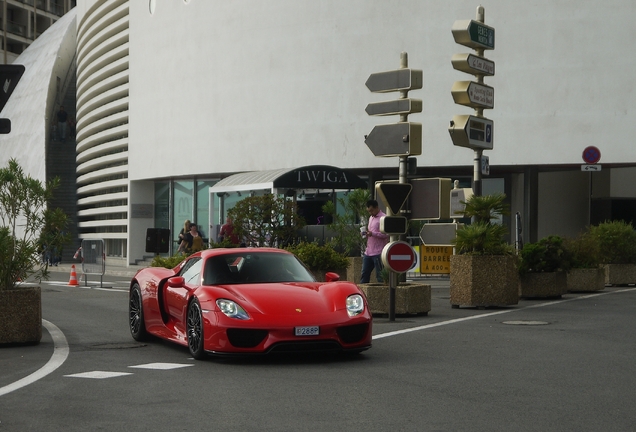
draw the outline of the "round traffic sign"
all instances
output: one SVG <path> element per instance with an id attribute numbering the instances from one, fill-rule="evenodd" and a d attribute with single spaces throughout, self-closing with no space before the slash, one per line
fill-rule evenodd
<path id="1" fill-rule="evenodd" d="M 597 147 L 593 146 L 589 146 L 585 148 L 583 152 L 582 157 L 584 161 L 585 162 L 589 164 L 594 164 L 600 161 L 601 157 L 601 153 L 599 149 Z"/>
<path id="2" fill-rule="evenodd" d="M 381 257 L 383 264 L 391 270 L 397 273 L 402 273 L 406 272 L 412 268 L 416 261 L 416 257 L 415 252 L 411 245 L 403 241 L 395 241 L 387 244 L 383 249 Z"/>

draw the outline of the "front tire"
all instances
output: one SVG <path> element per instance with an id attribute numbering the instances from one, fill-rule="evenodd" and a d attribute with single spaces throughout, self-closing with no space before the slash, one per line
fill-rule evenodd
<path id="1" fill-rule="evenodd" d="M 148 333 L 146 329 L 144 319 L 142 295 L 139 285 L 135 283 L 130 291 L 129 302 L 129 326 L 132 337 L 137 341 L 143 341 L 148 339 Z"/>
<path id="2" fill-rule="evenodd" d="M 197 299 L 195 298 L 190 303 L 188 307 L 187 322 L 187 329 L 186 327 L 187 335 L 188 347 L 191 354 L 195 359 L 200 360 L 205 358 L 204 344 L 203 324 L 202 313 L 200 305 Z"/>

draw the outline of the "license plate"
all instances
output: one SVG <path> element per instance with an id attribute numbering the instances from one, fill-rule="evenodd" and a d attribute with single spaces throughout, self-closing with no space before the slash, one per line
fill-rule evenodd
<path id="1" fill-rule="evenodd" d="M 317 326 L 306 326 L 302 327 L 295 327 L 295 335 L 298 336 L 312 336 L 319 335 L 319 327 Z"/>

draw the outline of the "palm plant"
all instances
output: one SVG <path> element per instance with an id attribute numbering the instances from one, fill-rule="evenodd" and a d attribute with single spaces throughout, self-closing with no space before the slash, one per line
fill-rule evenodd
<path id="1" fill-rule="evenodd" d="M 502 216 L 509 214 L 508 206 L 505 202 L 506 195 L 498 192 L 497 194 L 481 196 L 474 195 L 465 202 L 465 208 L 464 212 L 466 217 L 474 218 L 474 222 L 458 230 L 454 243 L 457 254 L 488 255 L 503 255 L 512 253 L 512 249 L 504 240 L 507 231 L 506 226 L 493 222 Z"/>

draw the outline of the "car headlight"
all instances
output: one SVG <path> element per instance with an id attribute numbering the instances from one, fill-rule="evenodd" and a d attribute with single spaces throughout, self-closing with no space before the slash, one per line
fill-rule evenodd
<path id="1" fill-rule="evenodd" d="M 217 299 L 216 303 L 220 310 L 227 316 L 231 318 L 237 318 L 235 319 L 245 320 L 249 319 L 249 315 L 247 313 L 242 307 L 235 302 L 231 300 L 223 299 Z"/>
<path id="2" fill-rule="evenodd" d="M 363 312 L 364 308 L 364 301 L 362 296 L 358 294 L 350 295 L 346 300 L 346 306 L 349 316 L 355 316 Z"/>

